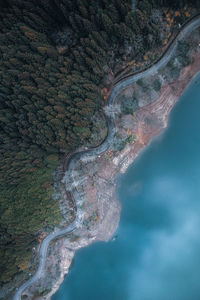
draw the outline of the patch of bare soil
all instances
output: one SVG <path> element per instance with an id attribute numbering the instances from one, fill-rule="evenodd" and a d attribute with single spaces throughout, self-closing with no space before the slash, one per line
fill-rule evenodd
<path id="1" fill-rule="evenodd" d="M 179 77 L 173 82 L 169 84 L 165 83 L 157 95 L 157 99 L 153 102 L 143 107 L 137 109 L 133 115 L 119 117 L 116 121 L 116 129 L 119 134 L 126 133 L 137 136 L 136 140 L 131 143 L 127 143 L 123 150 L 119 151 L 115 151 L 111 148 L 105 153 L 100 156 L 88 161 L 87 160 L 80 162 L 76 171 L 85 178 L 84 183 L 79 189 L 83 199 L 82 207 L 84 214 L 83 225 L 67 237 L 54 242 L 49 248 L 49 254 L 43 275 L 37 283 L 26 291 L 27 299 L 32 299 L 38 290 L 43 289 L 43 295 L 33 299 L 50 299 L 51 295 L 57 290 L 64 277 L 68 272 L 76 250 L 80 248 L 88 245 L 95 241 L 100 240 L 106 241 L 110 239 L 116 230 L 120 219 L 120 204 L 116 196 L 116 178 L 119 173 L 125 172 L 127 168 L 134 160 L 143 148 L 148 145 L 152 138 L 160 133 L 167 125 L 168 117 L 171 110 L 194 75 L 198 73 L 200 69 L 200 51 L 196 48 L 192 64 L 182 69 Z M 48 288 L 52 286 L 50 294 Z"/>

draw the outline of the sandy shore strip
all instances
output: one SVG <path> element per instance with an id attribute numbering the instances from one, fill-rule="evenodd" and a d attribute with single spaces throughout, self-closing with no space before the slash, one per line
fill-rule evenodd
<path id="1" fill-rule="evenodd" d="M 191 80 L 200 71 L 200 50 L 196 47 L 193 57 L 192 63 L 188 66 L 182 69 L 178 78 L 172 82 L 168 83 L 164 83 L 159 92 L 155 101 L 137 109 L 134 113 L 134 115 L 120 116 L 116 119 L 116 129 L 119 133 L 128 132 L 138 138 L 133 143 L 127 144 L 122 151 L 113 151 L 112 147 L 108 149 L 105 153 L 88 161 L 81 160 L 76 167 L 77 176 L 85 176 L 84 185 L 77 188 L 83 197 L 83 204 L 84 218 L 83 225 L 77 229 L 67 237 L 62 238 L 51 243 L 48 250 L 48 257 L 40 280 L 23 293 L 27 295 L 27 299 L 32 299 L 38 290 L 43 290 L 43 296 L 37 296 L 37 299 L 50 299 L 59 287 L 65 276 L 68 272 L 76 250 L 82 247 L 87 246 L 93 242 L 99 240 L 107 241 L 112 237 L 116 230 L 119 222 L 121 209 L 120 204 L 116 196 L 116 179 L 119 173 L 124 173 L 141 151 L 145 147 L 149 144 L 153 137 L 157 136 L 167 125 L 169 114 L 171 110 Z M 125 129 L 122 123 L 128 118 L 130 119 Z M 121 94 L 126 93 L 125 89 Z"/>

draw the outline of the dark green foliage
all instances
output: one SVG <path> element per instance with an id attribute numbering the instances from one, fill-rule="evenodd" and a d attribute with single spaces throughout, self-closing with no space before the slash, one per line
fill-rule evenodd
<path id="1" fill-rule="evenodd" d="M 127 143 L 125 139 L 123 141 L 122 137 L 115 137 L 115 139 L 113 141 L 112 150 L 115 151 L 122 151 L 125 147 Z"/>
<path id="2" fill-rule="evenodd" d="M 28 267 L 32 251 L 34 245 L 37 237 L 37 232 L 42 228 L 53 226 L 60 221 L 60 215 L 58 203 L 52 199 L 53 186 L 52 177 L 52 173 L 55 169 L 58 163 L 58 159 L 57 155 L 48 156 L 41 150 L 31 147 L 27 153 L 19 151 L 14 154 L 9 148 L 1 161 L 1 164 L 0 203 L 1 221 L 0 225 L 1 239 L 0 255 L 1 259 L 1 264 L 0 281 L 6 282 L 10 280 L 14 274 L 22 270 L 25 262 Z"/>
<path id="3" fill-rule="evenodd" d="M 136 83 L 140 86 L 144 88 L 145 86 L 145 84 L 143 80 L 141 79 L 139 79 L 139 81 L 138 79 Z"/>
<path id="4" fill-rule="evenodd" d="M 155 91 L 159 91 L 161 87 L 161 81 L 160 83 L 159 79 L 155 79 L 157 80 L 154 80 L 152 85 L 155 90 Z"/>
<path id="5" fill-rule="evenodd" d="M 132 114 L 135 110 L 137 106 L 137 103 L 136 99 L 132 98 L 124 98 L 126 99 L 122 100 L 122 112 L 125 114 Z"/>
<path id="6" fill-rule="evenodd" d="M 145 92 L 151 87 L 147 86 L 149 85 L 147 84 L 141 79 L 139 79 L 139 81 L 138 79 L 136 83 L 141 87 L 143 88 L 141 89 Z"/>
<path id="7" fill-rule="evenodd" d="M 124 137 L 118 134 L 116 134 L 113 141 L 112 146 L 112 150 L 115 151 L 120 151 L 124 149 L 127 144 L 131 144 L 135 142 L 136 138 L 136 136 L 134 135 L 130 135 L 126 137 Z"/>
<path id="8" fill-rule="evenodd" d="M 150 2 L 155 5 L 168 7 L 178 9 L 185 7 L 183 6 L 190 4 L 188 5 L 193 5 L 195 7 L 200 7 L 200 3 L 199 0 L 151 0 Z M 139 2 L 143 2 L 145 0 L 139 0 Z"/>
<path id="9" fill-rule="evenodd" d="M 190 46 L 187 42 L 181 41 L 179 41 L 178 44 L 177 50 L 179 55 L 186 56 L 190 48 Z"/>
<path id="10" fill-rule="evenodd" d="M 138 1 L 138 6 L 135 12 L 131 11 L 131 0 L 108 0 L 2 0 L 0 4 L 0 124 L 1 131 L 0 140 L 0 170 L 1 192 L 0 197 L 1 221 L 0 227 L 1 235 L 1 282 L 8 282 L 21 270 L 26 269 L 25 263 L 29 262 L 34 244 L 39 231 L 45 228 L 49 228 L 60 221 L 58 203 L 53 201 L 51 197 L 53 190 L 52 172 L 57 167 L 59 155 L 75 150 L 80 145 L 94 143 L 91 136 L 96 136 L 100 129 L 95 122 L 94 114 L 101 109 L 103 102 L 101 92 L 106 76 L 115 72 L 116 62 L 120 65 L 125 55 L 129 61 L 142 59 L 146 50 L 151 50 L 160 44 L 160 37 L 159 24 L 155 24 L 150 16 L 152 8 L 158 4 L 156 0 Z M 132 112 L 134 103 L 126 102 L 125 107 L 127 112 Z M 116 148 L 124 147 L 125 141 L 121 146 L 116 139 Z"/>

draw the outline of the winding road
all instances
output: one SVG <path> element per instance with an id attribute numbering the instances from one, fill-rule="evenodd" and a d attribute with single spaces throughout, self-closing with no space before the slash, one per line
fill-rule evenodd
<path id="1" fill-rule="evenodd" d="M 119 92 L 123 89 L 137 81 L 139 79 L 144 78 L 150 75 L 155 73 L 168 62 L 175 52 L 178 42 L 179 41 L 184 39 L 186 35 L 187 35 L 200 26 L 200 16 L 198 15 L 189 20 L 182 28 L 160 59 L 149 68 L 145 70 L 135 74 L 128 76 L 124 79 L 121 79 L 114 87 L 112 91 L 107 100 L 107 106 L 113 105 L 116 97 Z M 46 237 L 41 244 L 39 262 L 39 266 L 37 271 L 33 277 L 26 282 L 18 289 L 13 298 L 13 300 L 20 300 L 23 292 L 35 282 L 40 278 L 42 271 L 44 267 L 47 254 L 47 250 L 50 243 L 54 239 L 65 235 L 73 231 L 80 226 L 81 226 L 83 218 L 82 210 L 80 205 L 81 199 L 76 187 L 73 187 L 71 192 L 76 202 L 77 210 L 75 220 L 67 228 L 53 232 Z M 115 130 L 114 117 L 107 114 L 108 134 L 104 142 L 98 147 L 76 153 L 72 155 L 68 162 L 67 167 L 67 171 L 70 177 L 70 182 L 74 182 L 73 175 L 73 170 L 76 163 L 81 158 L 85 158 L 100 155 L 106 151 L 109 147 L 112 141 L 115 134 Z"/>

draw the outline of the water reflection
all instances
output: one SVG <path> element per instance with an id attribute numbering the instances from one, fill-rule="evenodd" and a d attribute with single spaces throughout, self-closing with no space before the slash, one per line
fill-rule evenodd
<path id="1" fill-rule="evenodd" d="M 200 122 L 199 118 L 200 106 L 199 98 L 200 86 L 193 83 L 183 96 L 181 102 L 176 107 L 171 115 L 169 129 L 159 138 L 154 140 L 148 148 L 137 160 L 120 181 L 119 196 L 123 204 L 120 225 L 118 231 L 118 237 L 114 242 L 106 243 L 97 243 L 85 249 L 80 250 L 76 256 L 75 266 L 53 299 L 54 300 L 136 300 L 200 300 L 200 286 L 199 282 L 200 272 L 200 161 Z M 196 82 L 200 83 L 200 77 Z"/>

